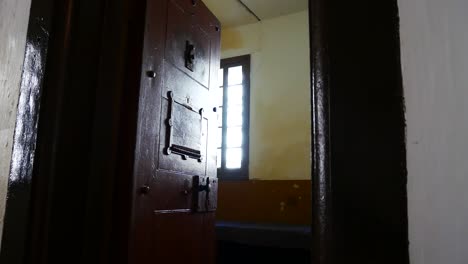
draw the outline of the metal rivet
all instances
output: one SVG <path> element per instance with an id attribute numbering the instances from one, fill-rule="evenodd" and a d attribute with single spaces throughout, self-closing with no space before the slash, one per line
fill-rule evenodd
<path id="1" fill-rule="evenodd" d="M 171 155 L 172 152 L 170 148 L 166 148 L 164 152 L 165 152 L 166 155 Z"/>
<path id="2" fill-rule="evenodd" d="M 140 188 L 140 193 L 144 195 L 148 194 L 150 191 L 150 187 L 147 185 L 145 185 Z"/>
<path id="3" fill-rule="evenodd" d="M 147 77 L 151 78 L 155 78 L 156 77 L 156 73 L 153 71 L 147 71 Z"/>

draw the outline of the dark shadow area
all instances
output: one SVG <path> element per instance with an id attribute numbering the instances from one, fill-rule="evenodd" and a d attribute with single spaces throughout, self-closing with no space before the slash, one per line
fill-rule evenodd
<path id="1" fill-rule="evenodd" d="M 310 263 L 311 255 L 309 249 L 296 249 L 272 247 L 250 246 L 232 242 L 220 242 L 218 245 L 218 255 L 217 264 L 234 264 L 245 263 L 243 264 L 252 263 L 282 263 L 295 264 Z"/>
<path id="2" fill-rule="evenodd" d="M 406 163 L 404 105 L 401 75 L 398 9 L 396 1 L 334 1 L 328 1 L 328 24 L 330 72 L 330 108 L 331 166 L 333 202 L 334 263 L 385 264 L 408 264 L 407 204 L 406 185 L 407 178 Z"/>
<path id="3" fill-rule="evenodd" d="M 310 251 L 311 231 L 309 226 L 269 224 L 254 224 L 230 222 L 218 222 L 216 226 L 217 238 L 217 249 L 218 257 L 217 259 L 219 264 L 232 263 L 265 263 L 269 262 L 276 263 L 296 263 L 301 264 L 310 263 Z"/>

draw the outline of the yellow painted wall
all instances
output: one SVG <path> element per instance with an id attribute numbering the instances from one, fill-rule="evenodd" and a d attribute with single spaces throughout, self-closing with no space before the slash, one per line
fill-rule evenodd
<path id="1" fill-rule="evenodd" d="M 251 179 L 268 180 L 287 180 L 310 179 L 310 139 L 311 135 L 310 108 L 310 71 L 309 54 L 308 11 L 301 12 L 234 28 L 223 28 L 222 35 L 222 59 L 251 53 L 251 81 L 250 146 L 250 165 L 249 174 Z"/>

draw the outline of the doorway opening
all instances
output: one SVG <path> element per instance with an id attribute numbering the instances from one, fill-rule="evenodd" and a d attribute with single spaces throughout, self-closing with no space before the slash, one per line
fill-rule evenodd
<path id="1" fill-rule="evenodd" d="M 311 128 L 309 38 L 309 13 L 307 0 L 291 1 L 232 1 L 204 0 L 205 4 L 221 22 L 221 65 L 218 77 L 220 90 L 219 97 L 219 112 L 218 175 L 219 183 L 217 217 L 216 224 L 219 263 L 236 263 L 247 258 L 251 259 L 284 261 L 292 263 L 310 263 L 311 226 Z"/>
<path id="2" fill-rule="evenodd" d="M 399 56 L 397 1 L 340 2 L 323 0 L 268 0 L 192 0 L 116 1 L 94 0 L 71 1 L 32 0 L 26 46 L 35 52 L 26 52 L 21 90 L 26 99 L 19 112 L 29 109 L 26 122 L 19 117 L 15 145 L 21 177 L 10 176 L 4 233 L 0 260 L 10 263 L 51 263 L 63 261 L 63 256 L 75 256 L 72 263 L 92 263 L 98 259 L 102 263 L 145 263 L 156 258 L 183 263 L 188 259 L 202 263 L 214 263 L 212 243 L 216 232 L 220 263 L 249 258 L 283 260 L 298 263 L 309 263 L 312 240 L 313 263 L 407 263 L 406 174 L 403 100 Z M 211 135 L 221 134 L 217 142 Z"/>

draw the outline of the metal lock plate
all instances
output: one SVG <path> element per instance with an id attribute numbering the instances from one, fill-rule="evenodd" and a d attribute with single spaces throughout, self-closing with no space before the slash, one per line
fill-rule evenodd
<path id="1" fill-rule="evenodd" d="M 208 212 L 215 211 L 217 207 L 217 201 L 218 179 L 216 178 L 193 176 L 193 188 L 192 192 L 193 196 L 193 204 L 192 211 L 197 212 Z"/>

